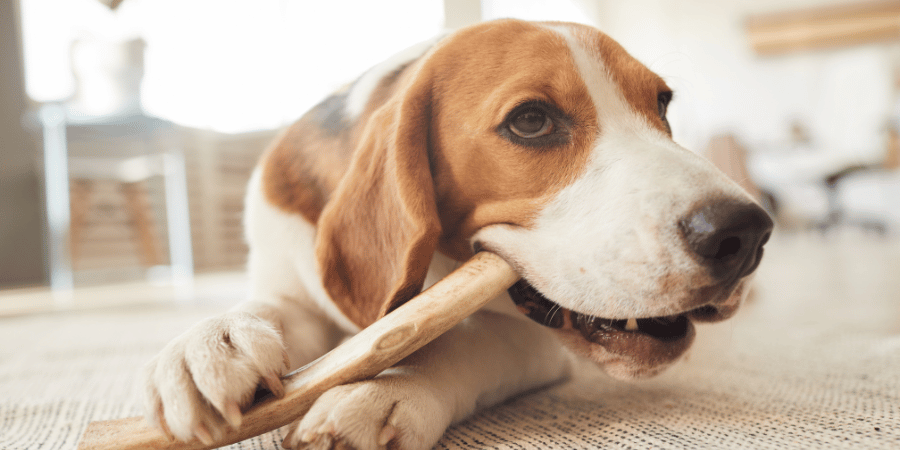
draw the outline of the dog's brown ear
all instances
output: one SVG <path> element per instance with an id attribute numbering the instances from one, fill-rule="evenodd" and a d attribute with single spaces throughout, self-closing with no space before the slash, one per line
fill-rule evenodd
<path id="1" fill-rule="evenodd" d="M 318 223 L 316 254 L 326 290 L 347 317 L 361 327 L 366 326 L 420 292 L 440 234 L 440 227 L 429 160 L 428 135 L 430 124 L 431 86 L 426 77 L 413 75 L 403 88 L 370 118 L 347 172 L 324 209 Z"/>

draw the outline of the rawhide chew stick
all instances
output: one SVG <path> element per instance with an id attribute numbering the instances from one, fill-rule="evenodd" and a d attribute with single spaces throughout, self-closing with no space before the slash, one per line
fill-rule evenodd
<path id="1" fill-rule="evenodd" d="M 493 253 L 480 252 L 448 276 L 392 312 L 363 330 L 327 354 L 310 364 L 293 372 L 284 378 L 285 394 L 282 398 L 267 397 L 251 407 L 244 415 L 242 425 L 236 429 L 229 428 L 223 438 L 211 445 L 206 445 L 195 439 L 189 442 L 171 441 L 161 432 L 140 417 L 90 423 L 80 441 L 78 450 L 176 449 L 181 450 L 212 449 L 244 440 L 284 426 L 302 417 L 318 397 L 332 387 L 359 381 L 373 377 L 406 357 L 475 312 L 519 279 L 519 275 L 502 259 Z"/>

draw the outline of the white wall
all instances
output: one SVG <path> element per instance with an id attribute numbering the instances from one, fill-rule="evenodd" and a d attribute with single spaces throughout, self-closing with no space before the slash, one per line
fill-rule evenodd
<path id="1" fill-rule="evenodd" d="M 701 149 L 712 135 L 721 132 L 734 132 L 754 151 L 772 150 L 787 141 L 790 121 L 800 120 L 807 125 L 817 151 L 868 160 L 883 151 L 883 127 L 894 104 L 894 92 L 891 81 L 897 44 L 860 46 L 848 49 L 806 52 L 774 57 L 759 57 L 754 54 L 744 30 L 744 22 L 749 15 L 766 11 L 793 9 L 824 4 L 829 2 L 802 0 L 631 0 L 627 2 L 612 0 L 597 0 L 597 22 L 599 27 L 621 43 L 635 56 L 664 77 L 676 91 L 676 100 L 671 108 L 670 119 L 677 139 L 690 148 Z"/>

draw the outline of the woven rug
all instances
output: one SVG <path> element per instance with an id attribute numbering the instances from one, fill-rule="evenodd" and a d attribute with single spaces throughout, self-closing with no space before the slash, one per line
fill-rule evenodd
<path id="1" fill-rule="evenodd" d="M 612 381 L 588 363 L 580 362 L 572 380 L 549 389 L 525 395 L 482 412 L 448 430 L 436 449 L 588 449 L 601 448 L 734 449 L 835 448 L 862 449 L 900 449 L 900 276 L 900 247 L 875 243 L 849 246 L 782 240 L 771 245 L 770 258 L 762 267 L 754 299 L 732 321 L 699 327 L 698 340 L 685 361 L 659 378 L 635 383 Z M 38 315 L 0 319 L 0 449 L 73 449 L 88 422 L 140 414 L 135 384 L 136 372 L 157 350 L 196 321 L 225 309 L 224 305 L 205 304 L 188 307 L 154 307 Z M 233 449 L 279 449 L 282 435 L 279 430 L 229 447 Z"/>

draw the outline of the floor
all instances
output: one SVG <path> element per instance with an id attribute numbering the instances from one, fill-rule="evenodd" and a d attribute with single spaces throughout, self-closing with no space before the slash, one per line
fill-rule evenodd
<path id="1" fill-rule="evenodd" d="M 776 234 L 766 249 L 766 254 L 757 276 L 757 301 L 748 305 L 743 312 L 750 319 L 763 317 L 785 327 L 795 327 L 820 323 L 841 323 L 841 327 L 849 332 L 862 331 L 892 333 L 900 333 L 900 239 L 868 235 L 853 229 L 844 229 L 825 235 L 817 233 L 786 235 Z M 894 314 L 883 314 L 890 310 Z"/>
<path id="2" fill-rule="evenodd" d="M 29 288 L 0 291 L 0 318 L 42 313 L 60 313 L 79 311 L 91 311 L 107 308 L 112 308 L 178 305 L 183 306 L 200 305 L 204 306 L 217 305 L 229 306 L 244 299 L 246 288 L 246 275 L 241 272 L 218 272 L 196 275 L 192 283 L 185 285 L 174 285 L 170 283 L 139 281 L 80 287 L 71 290 L 54 292 L 46 288 Z"/>

